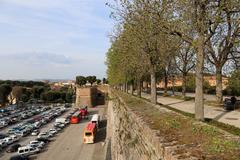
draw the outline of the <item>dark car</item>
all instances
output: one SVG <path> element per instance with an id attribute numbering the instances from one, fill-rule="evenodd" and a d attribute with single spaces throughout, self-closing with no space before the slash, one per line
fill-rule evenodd
<path id="1" fill-rule="evenodd" d="M 1 134 L 0 132 L 0 139 L 3 139 L 7 137 L 7 135 L 5 134 Z"/>
<path id="2" fill-rule="evenodd" d="M 39 141 L 43 141 L 41 142 L 48 143 L 52 141 L 46 138 L 38 138 L 35 140 Z"/>
<path id="3" fill-rule="evenodd" d="M 235 97 L 234 96 L 232 97 L 229 99 L 230 98 L 225 98 L 224 103 L 224 109 L 228 111 L 234 110 L 236 107 L 236 103 L 237 101 Z"/>
<path id="4" fill-rule="evenodd" d="M 12 160 L 28 160 L 30 159 L 26 156 L 20 155 L 17 155 L 13 156 L 9 159 Z"/>
<path id="5" fill-rule="evenodd" d="M 14 144 L 10 146 L 6 149 L 6 152 L 10 153 L 11 152 L 16 152 L 17 151 L 20 146 L 21 148 L 21 145 L 19 144 Z"/>

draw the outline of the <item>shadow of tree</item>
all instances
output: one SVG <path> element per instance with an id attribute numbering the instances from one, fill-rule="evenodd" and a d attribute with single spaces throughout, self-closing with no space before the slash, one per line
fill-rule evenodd
<path id="1" fill-rule="evenodd" d="M 106 132 L 107 120 L 105 119 L 100 122 L 97 134 L 95 141 L 96 143 L 100 142 L 104 142 L 106 138 Z"/>

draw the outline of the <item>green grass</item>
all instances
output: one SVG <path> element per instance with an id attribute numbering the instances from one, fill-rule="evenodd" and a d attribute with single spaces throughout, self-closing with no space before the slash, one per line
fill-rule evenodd
<path id="1" fill-rule="evenodd" d="M 220 122 L 217 121 L 213 119 L 208 118 L 204 118 L 206 119 L 202 122 L 213 126 L 214 126 L 223 130 L 237 136 L 240 136 L 240 128 Z M 163 107 L 175 112 L 179 113 L 185 116 L 192 118 L 196 117 L 195 116 L 194 114 L 182 111 L 171 107 L 167 105 L 164 105 L 160 103 L 157 103 L 157 104 L 162 106 Z M 141 98 L 143 99 L 149 102 L 150 102 L 150 100 L 145 98 Z"/>
<path id="2" fill-rule="evenodd" d="M 116 97 L 120 96 L 131 110 L 136 114 L 142 117 L 144 121 L 148 124 L 151 129 L 158 131 L 158 135 L 165 138 L 166 142 L 178 141 L 176 142 L 181 145 L 184 144 L 187 146 L 192 146 L 189 150 L 186 146 L 186 151 L 178 151 L 181 152 L 185 152 L 187 151 L 191 153 L 191 155 L 199 158 L 206 157 L 203 159 L 220 159 L 239 160 L 240 154 L 240 143 L 235 141 L 234 139 L 230 139 L 225 137 L 223 132 L 218 129 L 218 127 L 228 132 L 238 136 L 240 135 L 240 129 L 235 127 L 218 122 L 208 119 L 204 123 L 200 123 L 194 120 L 194 115 L 177 110 L 165 105 L 165 107 L 175 112 L 165 112 L 154 107 L 154 106 L 142 99 L 125 94 L 121 92 L 116 92 L 117 96 Z M 182 114 L 176 114 L 180 112 Z"/>

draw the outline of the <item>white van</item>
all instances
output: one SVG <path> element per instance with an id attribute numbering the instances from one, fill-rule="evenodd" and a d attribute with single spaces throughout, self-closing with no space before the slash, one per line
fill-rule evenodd
<path id="1" fill-rule="evenodd" d="M 56 118 L 55 122 L 57 123 L 61 123 L 65 124 L 67 120 L 66 118 Z"/>
<path id="2" fill-rule="evenodd" d="M 96 124 L 97 127 L 99 127 L 100 117 L 98 114 L 94 114 L 92 117 L 91 122 Z"/>
<path id="3" fill-rule="evenodd" d="M 30 146 L 22 146 L 24 147 L 19 147 L 18 150 L 18 154 L 21 155 L 26 155 L 26 156 L 38 153 L 40 152 L 40 149 L 38 148 L 34 148 Z"/>

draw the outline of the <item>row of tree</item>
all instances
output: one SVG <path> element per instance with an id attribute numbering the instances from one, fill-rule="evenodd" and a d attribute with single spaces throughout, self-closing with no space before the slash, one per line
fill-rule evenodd
<path id="1" fill-rule="evenodd" d="M 239 67 L 240 49 L 239 45 L 240 37 L 240 0 L 179 0 L 116 0 L 114 4 L 108 4 L 112 9 L 112 16 L 117 22 L 117 24 L 111 38 L 112 45 L 107 54 L 108 77 L 109 81 L 112 85 L 122 85 L 126 87 L 127 83 L 133 86 L 134 82 L 137 87 L 137 92 L 140 97 L 141 91 L 141 82 L 144 80 L 149 80 L 151 85 L 151 103 L 157 103 L 156 88 L 156 82 L 160 79 L 164 79 L 166 91 L 169 78 L 174 77 L 173 75 L 182 74 L 183 85 L 182 92 L 185 97 L 186 85 L 186 77 L 190 71 L 195 73 L 195 118 L 199 120 L 204 120 L 203 93 L 204 72 L 214 72 L 216 76 L 216 95 L 218 103 L 222 103 L 222 82 L 223 70 L 225 66 L 227 72 L 230 72 L 230 68 L 235 68 Z"/>
<path id="2" fill-rule="evenodd" d="M 21 86 L 26 87 L 41 86 L 45 86 L 46 84 L 46 83 L 38 81 L 20 81 L 14 80 L 16 81 L 10 80 L 0 80 L 0 85 L 2 84 L 6 84 L 12 86 Z"/>
<path id="3" fill-rule="evenodd" d="M 75 94 L 74 89 L 69 88 L 67 87 L 63 87 L 59 90 L 51 90 L 50 86 L 44 83 L 40 82 L 34 82 L 35 85 L 32 85 L 32 81 L 28 81 L 17 83 L 9 81 L 5 81 L 6 83 L 3 82 L 0 86 L 0 100 L 1 106 L 3 106 L 7 104 L 12 104 L 15 100 L 18 104 L 19 101 L 25 102 L 29 102 L 32 100 L 42 100 L 45 102 L 65 102 L 72 103 L 74 100 Z M 24 84 L 25 85 L 17 86 L 20 84 Z"/>
<path id="4" fill-rule="evenodd" d="M 96 76 L 86 76 L 88 77 L 82 76 L 76 76 L 76 84 L 80 85 L 81 86 L 86 85 L 88 83 L 92 84 L 91 85 L 91 86 L 95 83 L 100 84 L 102 81 L 103 84 L 107 84 L 107 80 L 108 79 L 104 78 L 101 80 L 96 78 Z"/>

